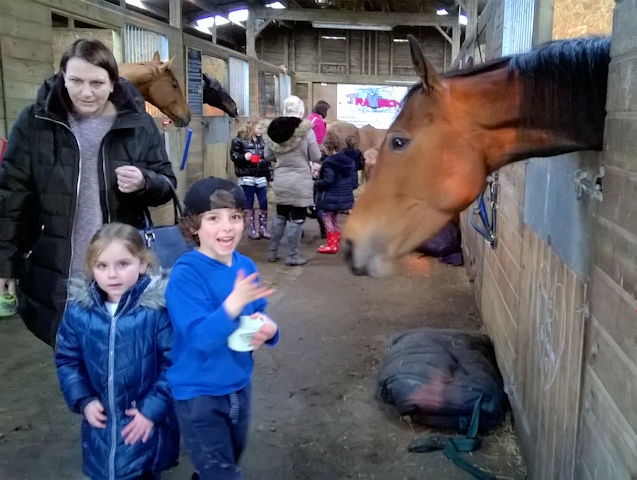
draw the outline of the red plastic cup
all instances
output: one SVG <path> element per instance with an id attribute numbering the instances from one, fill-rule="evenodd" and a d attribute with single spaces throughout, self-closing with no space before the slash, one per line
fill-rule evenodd
<path id="1" fill-rule="evenodd" d="M 259 163 L 261 156 L 257 154 L 252 154 L 250 160 L 253 163 Z"/>

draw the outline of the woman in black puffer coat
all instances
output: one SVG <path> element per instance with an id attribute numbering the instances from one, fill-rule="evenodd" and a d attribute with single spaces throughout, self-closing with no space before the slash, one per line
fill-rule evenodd
<path id="1" fill-rule="evenodd" d="M 323 142 L 323 147 L 328 155 L 323 161 L 319 178 L 315 183 L 318 192 L 316 200 L 317 210 L 323 211 L 323 220 L 325 224 L 327 244 L 319 246 L 318 253 L 338 253 L 341 235 L 338 227 L 337 216 L 339 212 L 350 210 L 354 203 L 354 196 L 353 192 L 358 186 L 358 181 L 355 161 L 347 155 L 341 152 L 338 136 L 332 132 L 328 132 Z"/>
<path id="2" fill-rule="evenodd" d="M 172 199 L 169 183 L 177 184 L 159 129 L 145 109 L 142 97 L 132 84 L 118 76 L 118 67 L 112 52 L 100 41 L 79 39 L 62 56 L 59 73 L 46 80 L 38 92 L 36 102 L 24 108 L 13 125 L 0 169 L 0 290 L 17 288 L 20 316 L 30 330 L 44 342 L 53 346 L 66 303 L 68 279 L 79 271 L 90 238 L 102 224 L 117 221 L 138 227 L 143 225 L 143 212 L 146 207 L 160 205 Z"/>

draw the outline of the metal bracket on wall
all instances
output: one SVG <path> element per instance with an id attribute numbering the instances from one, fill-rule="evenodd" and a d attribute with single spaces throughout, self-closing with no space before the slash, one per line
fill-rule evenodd
<path id="1" fill-rule="evenodd" d="M 574 183 L 577 200 L 581 200 L 584 194 L 585 194 L 601 202 L 603 201 L 603 196 L 602 179 L 605 174 L 605 170 L 604 166 L 600 166 L 598 172 L 596 173 L 589 171 L 576 170 L 574 174 Z"/>

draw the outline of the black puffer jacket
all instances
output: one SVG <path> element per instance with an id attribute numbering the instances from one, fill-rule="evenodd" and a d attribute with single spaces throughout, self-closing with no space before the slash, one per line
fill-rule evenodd
<path id="1" fill-rule="evenodd" d="M 235 167 L 235 174 L 239 177 L 247 176 L 258 177 L 265 177 L 268 181 L 272 181 L 272 173 L 271 160 L 264 160 L 264 151 L 265 145 L 262 137 L 246 139 L 239 137 L 235 137 L 231 143 L 230 155 Z M 259 162 L 254 162 L 245 159 L 245 153 L 248 152 L 262 156 Z"/>
<path id="2" fill-rule="evenodd" d="M 36 103 L 23 109 L 12 128 L 0 171 L 0 278 L 18 278 L 19 311 L 26 325 L 38 337 L 52 346 L 66 302 L 72 247 L 71 241 L 75 218 L 80 162 L 80 149 L 67 121 L 70 101 L 60 73 L 46 81 L 39 90 Z M 117 118 L 101 144 L 99 160 L 100 201 L 104 222 L 119 221 L 137 226 L 142 224 L 142 207 L 160 205 L 170 200 L 171 194 L 168 184 L 157 173 L 162 174 L 176 182 L 159 130 L 150 116 L 145 113 L 143 101 L 137 90 L 127 80 L 119 79 L 110 98 L 118 110 Z M 124 163 L 139 167 L 146 179 L 146 188 L 131 194 L 121 193 L 117 188 L 114 169 Z"/>

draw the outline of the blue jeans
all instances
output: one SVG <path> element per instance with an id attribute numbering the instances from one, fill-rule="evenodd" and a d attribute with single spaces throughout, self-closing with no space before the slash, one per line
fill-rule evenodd
<path id="1" fill-rule="evenodd" d="M 249 415 L 251 392 L 251 384 L 241 390 L 222 396 L 200 396 L 187 400 L 173 400 L 183 440 L 190 459 L 201 480 L 239 480 L 243 478 L 237 463 L 246 445 L 249 423 Z"/>
<path id="2" fill-rule="evenodd" d="M 268 206 L 267 201 L 267 187 L 259 187 L 251 185 L 242 185 L 242 188 L 246 197 L 248 209 L 253 209 L 254 203 L 254 198 L 256 195 L 260 210 L 261 209 L 267 211 Z"/>

